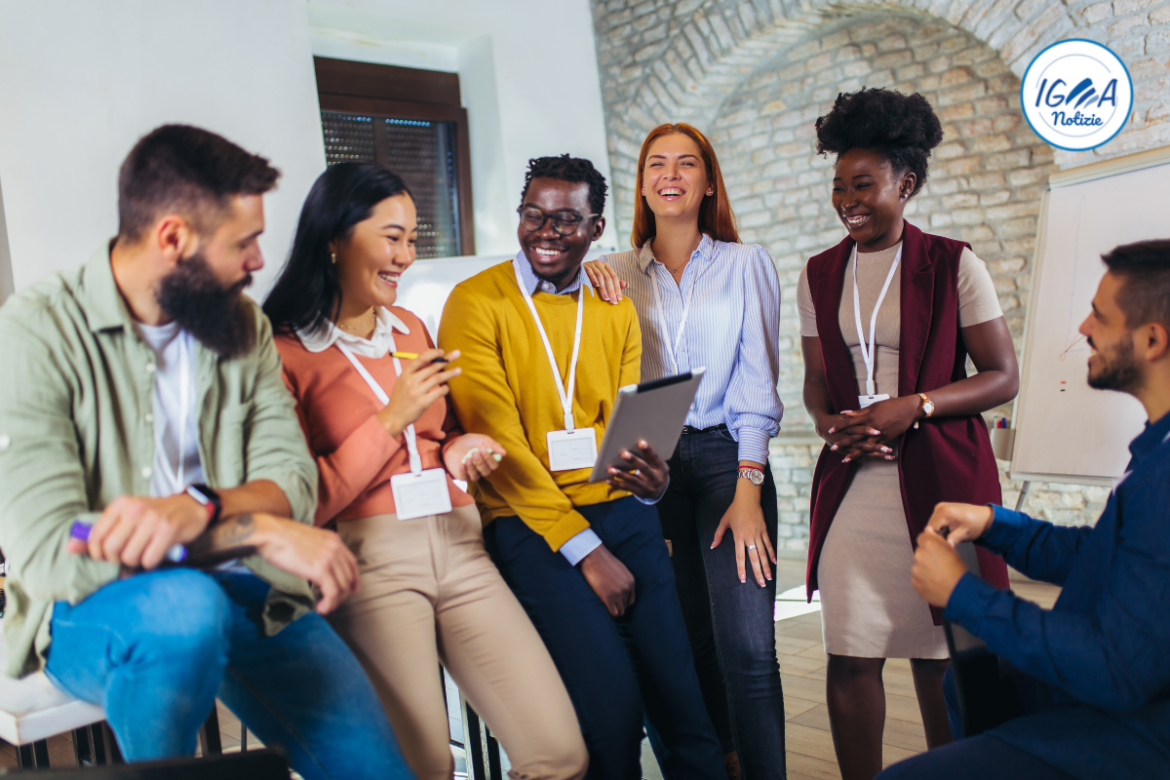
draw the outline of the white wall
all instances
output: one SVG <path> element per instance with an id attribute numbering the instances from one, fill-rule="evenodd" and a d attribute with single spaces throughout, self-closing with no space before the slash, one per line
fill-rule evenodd
<path id="1" fill-rule="evenodd" d="M 201 0 L 195 4 L 152 0 L 39 0 L 31 2 L 0 1 L 0 170 L 14 283 L 18 290 L 54 271 L 77 267 L 116 230 L 116 172 L 121 161 L 138 137 L 166 121 L 193 123 L 222 134 L 245 148 L 268 156 L 283 173 L 278 191 L 267 199 L 267 233 L 261 242 L 268 264 L 258 277 L 258 291 L 266 290 L 288 249 L 301 201 L 325 164 L 304 0 Z"/>
<path id="2" fill-rule="evenodd" d="M 515 251 L 516 215 L 527 161 L 533 157 L 566 153 L 589 159 L 609 179 L 609 165 L 591 11 L 587 0 L 311 0 L 309 7 L 313 51 L 317 55 L 460 73 L 462 99 L 469 115 L 477 253 L 511 253 Z M 612 248 L 620 244 L 613 226 L 612 207 L 607 203 L 609 228 L 598 245 Z"/>
<path id="3" fill-rule="evenodd" d="M 0 225 L 0 298 L 5 286 L 4 246 L 10 250 L 12 283 L 18 290 L 55 271 L 75 268 L 116 231 L 116 172 L 120 163 L 137 138 L 163 122 L 197 123 L 269 158 L 284 172 L 278 190 L 267 198 L 268 231 L 261 243 L 268 265 L 257 277 L 254 295 L 263 296 L 287 254 L 302 199 L 325 165 L 312 54 L 458 72 L 471 129 L 477 252 L 510 254 L 515 248 L 515 210 L 528 158 L 565 152 L 590 158 L 608 177 L 608 161 L 589 0 L 353 0 L 344 4 L 301 0 L 202 0 L 182 3 L 169 0 L 0 0 L 0 181 L 3 185 Z M 617 245 L 612 228 L 601 243 Z"/>

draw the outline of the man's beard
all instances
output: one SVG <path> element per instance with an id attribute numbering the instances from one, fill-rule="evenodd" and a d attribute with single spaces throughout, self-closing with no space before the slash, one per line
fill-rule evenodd
<path id="1" fill-rule="evenodd" d="M 1088 378 L 1089 386 L 1096 389 L 1113 390 L 1132 394 L 1141 389 L 1145 381 L 1135 357 L 1133 343 L 1129 338 L 1123 338 L 1118 344 L 1109 350 L 1108 354 L 1102 350 L 1098 350 L 1098 361 L 1103 364 L 1101 369 L 1095 376 L 1090 370 Z"/>
<path id="2" fill-rule="evenodd" d="M 163 312 L 207 348 L 225 358 L 232 358 L 251 349 L 255 341 L 254 316 L 244 304 L 242 292 L 251 282 L 251 274 L 226 289 L 216 278 L 204 255 L 199 251 L 180 263 L 162 279 L 156 292 L 156 298 Z"/>

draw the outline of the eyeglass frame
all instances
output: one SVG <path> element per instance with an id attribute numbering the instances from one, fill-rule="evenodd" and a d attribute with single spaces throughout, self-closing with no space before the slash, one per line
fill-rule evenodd
<path id="1" fill-rule="evenodd" d="M 521 217 L 521 226 L 533 233 L 542 230 L 547 223 L 552 219 L 553 229 L 558 235 L 565 237 L 574 234 L 585 220 L 597 218 L 600 214 L 594 213 L 583 215 L 571 210 L 563 210 L 556 212 L 546 212 L 538 207 L 529 205 L 522 205 L 516 211 Z M 554 214 L 570 214 L 578 218 L 569 232 L 563 232 L 558 228 Z M 523 213 L 529 209 L 538 212 L 542 217 L 542 222 L 538 228 L 528 228 L 524 223 Z"/>

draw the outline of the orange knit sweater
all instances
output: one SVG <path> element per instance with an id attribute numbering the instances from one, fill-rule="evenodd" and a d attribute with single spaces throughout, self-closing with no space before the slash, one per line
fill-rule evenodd
<path id="1" fill-rule="evenodd" d="M 295 335 L 283 335 L 274 339 L 283 361 L 284 380 L 296 399 L 299 419 L 319 469 L 319 498 L 315 521 L 319 525 L 396 512 L 389 477 L 409 471 L 409 457 L 404 435 L 393 439 L 375 416 L 382 407 L 375 394 L 336 346 L 317 353 L 309 352 Z M 461 434 L 444 398 L 438 400 L 414 423 L 423 469 L 442 467 L 441 449 L 444 442 Z M 395 333 L 396 349 L 421 353 L 433 345 L 423 323 L 407 310 L 395 306 L 390 310 L 410 328 L 410 334 Z M 357 357 L 389 395 L 397 378 L 391 357 L 373 359 Z M 473 498 L 458 488 L 448 475 L 452 506 L 473 504 Z"/>

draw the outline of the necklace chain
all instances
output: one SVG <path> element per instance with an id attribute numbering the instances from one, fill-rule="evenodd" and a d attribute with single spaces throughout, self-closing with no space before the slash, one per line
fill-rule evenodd
<path id="1" fill-rule="evenodd" d="M 352 325 L 338 325 L 342 330 L 353 331 L 356 329 L 361 328 L 364 326 Z M 372 308 L 370 312 L 372 316 L 372 324 L 376 329 L 377 321 L 377 315 L 376 308 Z"/>

